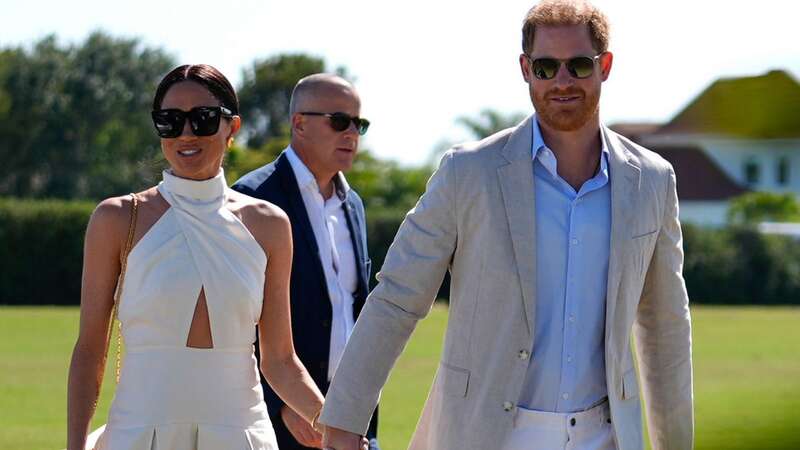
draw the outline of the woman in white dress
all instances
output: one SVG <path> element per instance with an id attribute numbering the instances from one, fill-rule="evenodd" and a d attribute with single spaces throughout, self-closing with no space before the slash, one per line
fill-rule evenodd
<path id="1" fill-rule="evenodd" d="M 260 369 L 276 391 L 296 411 L 313 425 L 324 399 L 294 352 L 290 327 L 289 293 L 292 241 L 289 219 L 277 206 L 229 190 L 220 164 L 241 124 L 236 93 L 226 78 L 210 65 L 180 66 L 164 77 L 156 92 L 152 116 L 168 166 L 159 185 L 136 194 L 137 214 L 132 209 L 133 196 L 109 198 L 100 203 L 90 219 L 85 240 L 79 335 L 71 361 L 68 390 L 68 450 L 133 450 L 277 450 L 260 385 L 253 345 L 258 324 L 261 358 Z M 103 375 L 109 325 L 132 217 L 135 224 L 117 311 L 126 351 L 107 426 L 97 442 L 87 442 L 88 428 L 94 412 Z"/>

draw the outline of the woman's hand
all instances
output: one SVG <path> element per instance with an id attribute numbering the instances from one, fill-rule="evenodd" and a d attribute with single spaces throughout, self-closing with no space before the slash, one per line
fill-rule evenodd
<path id="1" fill-rule="evenodd" d="M 312 428 L 310 424 L 286 404 L 281 409 L 281 417 L 285 425 L 297 442 L 306 447 L 321 448 L 322 444 L 322 434 Z"/>

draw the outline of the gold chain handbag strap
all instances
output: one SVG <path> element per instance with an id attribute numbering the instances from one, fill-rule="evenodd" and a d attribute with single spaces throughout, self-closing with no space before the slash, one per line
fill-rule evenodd
<path id="1" fill-rule="evenodd" d="M 131 193 L 131 216 L 126 244 L 124 251 L 121 255 L 120 264 L 121 262 L 121 270 L 114 297 L 113 313 L 111 324 L 109 328 L 107 348 L 110 347 L 110 343 L 113 332 L 113 325 L 116 320 L 118 325 L 117 338 L 116 371 L 115 370 L 116 383 L 119 383 L 121 368 L 121 349 L 122 345 L 121 324 L 118 320 L 118 313 L 124 282 L 127 266 L 127 259 L 132 247 L 137 218 L 138 208 L 138 197 L 133 193 Z"/>

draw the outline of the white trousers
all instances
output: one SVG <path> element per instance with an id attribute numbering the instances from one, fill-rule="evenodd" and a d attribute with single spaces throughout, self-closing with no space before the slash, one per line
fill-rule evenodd
<path id="1" fill-rule="evenodd" d="M 501 450 L 616 450 L 613 428 L 610 420 L 609 403 L 605 402 L 586 411 L 574 413 L 557 413 L 529 410 L 518 407 L 515 415 L 513 428 Z"/>

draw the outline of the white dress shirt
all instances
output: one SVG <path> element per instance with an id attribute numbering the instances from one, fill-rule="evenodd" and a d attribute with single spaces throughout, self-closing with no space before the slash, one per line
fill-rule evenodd
<path id="1" fill-rule="evenodd" d="M 313 174 L 301 160 L 293 149 L 288 147 L 286 154 L 297 181 L 300 192 L 312 227 L 319 252 L 320 261 L 325 274 L 327 288 L 332 308 L 332 316 L 328 376 L 328 380 L 332 379 L 354 326 L 353 295 L 357 288 L 357 270 L 355 253 L 343 205 L 350 187 L 341 172 L 334 177 L 334 194 L 327 200 L 321 195 L 318 184 Z"/>

